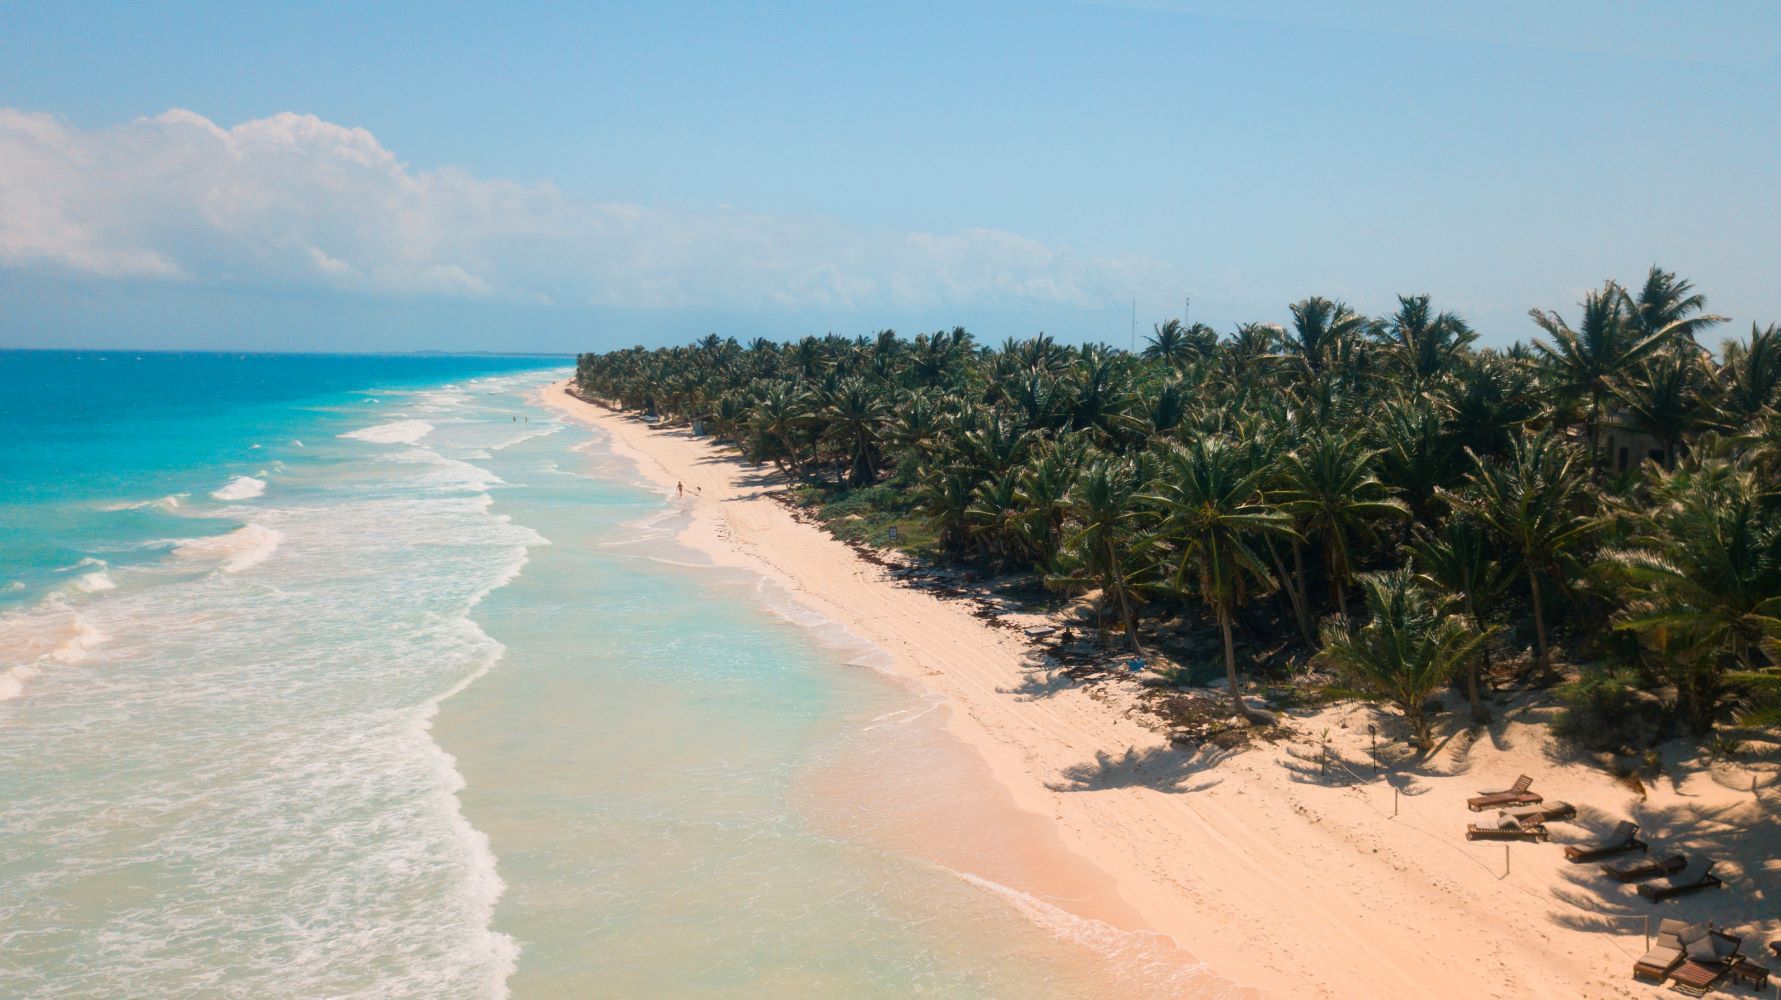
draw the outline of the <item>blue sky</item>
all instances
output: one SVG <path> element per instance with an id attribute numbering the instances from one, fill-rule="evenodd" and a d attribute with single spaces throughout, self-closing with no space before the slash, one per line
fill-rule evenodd
<path id="1" fill-rule="evenodd" d="M 1134 298 L 1141 327 L 1181 311 L 1225 329 L 1240 320 L 1284 320 L 1288 301 L 1321 293 L 1382 313 L 1399 293 L 1430 292 L 1498 344 L 1533 336 L 1529 306 L 1572 312 L 1584 290 L 1611 276 L 1635 282 L 1653 261 L 1692 277 L 1737 330 L 1781 320 L 1781 7 L 1770 4 L 1495 3 L 1474 5 L 1155 3 L 509 5 L 476 13 L 448 5 L 9 5 L 0 17 L 0 340 L 5 346 L 574 349 L 679 341 L 713 330 L 742 337 L 966 326 L 989 341 L 1045 330 L 1069 339 L 1127 342 Z"/>

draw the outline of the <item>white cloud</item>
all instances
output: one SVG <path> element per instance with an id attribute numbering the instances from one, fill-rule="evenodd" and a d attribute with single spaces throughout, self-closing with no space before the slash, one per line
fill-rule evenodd
<path id="1" fill-rule="evenodd" d="M 858 309 L 872 307 L 1106 305 L 1168 280 L 1165 266 L 1137 257 L 1095 258 L 997 230 L 969 229 L 946 235 L 868 233 L 831 221 L 794 219 L 730 210 L 690 212 L 574 200 L 552 187 L 478 178 L 458 169 L 414 170 L 367 132 L 288 112 L 224 129 L 198 114 L 178 109 L 111 128 L 81 131 L 50 115 L 0 109 L 0 265 L 109 277 L 408 295 L 437 295 L 641 308 L 705 307 Z"/>

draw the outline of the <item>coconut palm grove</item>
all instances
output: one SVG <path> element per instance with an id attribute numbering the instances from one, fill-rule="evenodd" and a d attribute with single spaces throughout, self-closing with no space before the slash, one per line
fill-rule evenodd
<path id="1" fill-rule="evenodd" d="M 732 442 L 750 462 L 776 465 L 791 501 L 811 507 L 838 536 L 1001 577 L 1025 577 L 1060 598 L 1086 597 L 1103 644 L 1125 643 L 1138 658 L 1202 629 L 1219 639 L 1232 712 L 1257 725 L 1270 720 L 1241 697 L 1245 683 L 1323 677 L 1329 691 L 1362 694 L 1399 707 L 1414 745 L 1432 746 L 1431 696 L 1455 685 L 1477 721 L 1489 719 L 1488 691 L 1501 685 L 1554 686 L 1562 733 L 1597 749 L 1629 749 L 1678 734 L 1774 725 L 1781 702 L 1781 329 L 1772 324 L 1708 348 L 1708 334 L 1725 324 L 1688 281 L 1654 266 L 1637 289 L 1608 280 L 1571 314 L 1534 308 L 1535 340 L 1483 349 L 1465 319 L 1421 295 L 1401 296 L 1395 314 L 1372 318 L 1322 296 L 1292 303 L 1290 326 L 1248 322 L 1227 333 L 1171 319 L 1156 326 L 1140 351 L 1061 344 L 1044 335 L 983 347 L 965 330 L 740 343 L 712 335 L 688 347 L 580 355 L 576 381 L 580 394 Z M 1170 668 L 1183 684 L 1201 664 Z"/>

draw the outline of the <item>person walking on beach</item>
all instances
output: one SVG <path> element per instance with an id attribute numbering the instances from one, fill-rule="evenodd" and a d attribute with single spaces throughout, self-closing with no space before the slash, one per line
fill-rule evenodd
<path id="1" fill-rule="evenodd" d="M 684 486 L 683 482 L 677 481 L 677 497 L 684 497 Z"/>

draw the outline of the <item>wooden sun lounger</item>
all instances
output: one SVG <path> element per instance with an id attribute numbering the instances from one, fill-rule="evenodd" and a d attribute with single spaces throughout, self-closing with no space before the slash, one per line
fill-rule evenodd
<path id="1" fill-rule="evenodd" d="M 1466 834 L 1467 840 L 1509 840 L 1538 842 L 1547 840 L 1549 835 L 1542 823 L 1520 820 L 1508 814 L 1500 814 L 1496 825 L 1479 826 L 1475 824 L 1468 824 Z"/>
<path id="2" fill-rule="evenodd" d="M 1524 774 L 1508 789 L 1492 792 L 1483 792 L 1479 796 L 1468 799 L 1467 804 L 1470 810 L 1476 812 L 1491 808 L 1539 803 L 1543 801 L 1543 796 L 1530 791 L 1533 780 L 1530 776 Z"/>
<path id="3" fill-rule="evenodd" d="M 1686 960 L 1668 974 L 1673 989 L 1686 995 L 1700 997 L 1712 990 L 1727 973 L 1727 967 L 1722 962 L 1704 963 Z"/>
<path id="4" fill-rule="evenodd" d="M 1567 802 L 1554 802 L 1546 804 L 1508 810 L 1508 813 L 1523 823 L 1530 822 L 1542 823 L 1568 820 L 1576 817 L 1576 808 Z"/>
<path id="5" fill-rule="evenodd" d="M 1722 880 L 1710 873 L 1715 862 L 1697 858 L 1678 872 L 1669 875 L 1664 884 L 1646 884 L 1638 887 L 1639 894 L 1653 901 L 1660 901 L 1712 887 L 1723 886 Z"/>
<path id="6" fill-rule="evenodd" d="M 1685 959 L 1682 936 L 1691 931 L 1691 925 L 1683 921 L 1667 918 L 1662 921 L 1645 954 L 1635 962 L 1633 972 L 1634 978 L 1660 982 Z"/>
<path id="7" fill-rule="evenodd" d="M 1601 871 L 1609 877 L 1621 882 L 1634 882 L 1680 871 L 1687 863 L 1685 856 L 1673 855 L 1660 859 L 1648 858 L 1636 861 L 1617 864 L 1606 864 L 1601 866 Z"/>
<path id="8" fill-rule="evenodd" d="M 1740 968 L 1748 961 L 1739 953 L 1744 939 L 1718 930 L 1713 930 L 1710 924 L 1687 926 L 1676 938 L 1682 949 L 1683 960 L 1668 975 L 1676 991 L 1695 996 L 1703 996 L 1728 975 L 1738 976 Z M 1750 969 L 1749 980 L 1766 979 L 1766 970 Z"/>
<path id="9" fill-rule="evenodd" d="M 1635 838 L 1640 826 L 1628 821 L 1623 821 L 1605 837 L 1590 845 L 1566 845 L 1564 850 L 1567 860 L 1573 863 L 1582 863 L 1635 850 L 1647 852 L 1649 845 Z"/>

